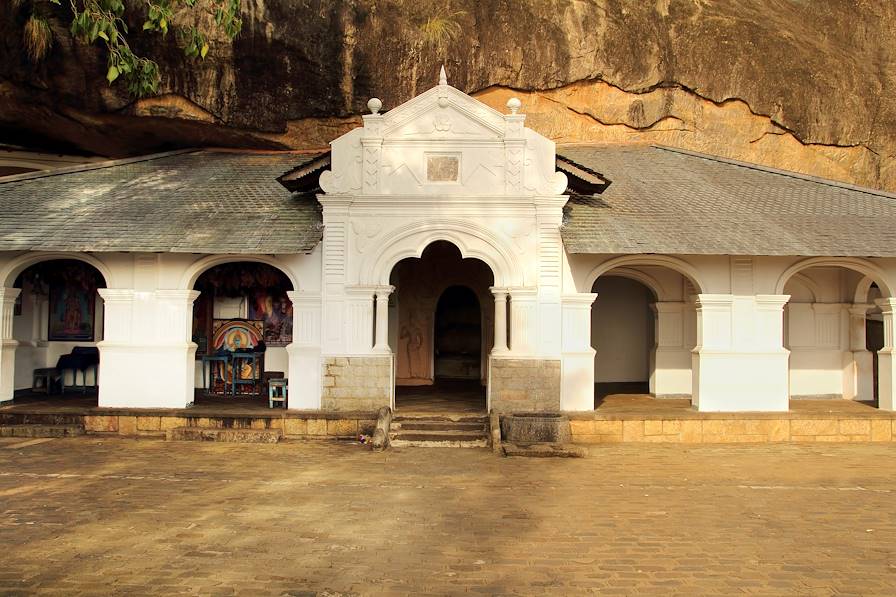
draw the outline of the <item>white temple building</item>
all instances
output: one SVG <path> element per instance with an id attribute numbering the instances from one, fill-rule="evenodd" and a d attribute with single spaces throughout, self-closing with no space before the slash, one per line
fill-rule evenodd
<path id="1" fill-rule="evenodd" d="M 443 73 L 439 85 L 388 111 L 374 98 L 362 126 L 334 140 L 328 154 L 186 150 L 0 178 L 0 401 L 32 391 L 36 369 L 57 369 L 67 393 L 77 384 L 97 385 L 99 407 L 183 409 L 218 382 L 224 395 L 242 392 L 235 379 L 252 380 L 275 370 L 288 379 L 288 409 L 371 412 L 385 405 L 401 410 L 403 396 L 436 387 L 448 405 L 454 392 L 481 398 L 482 411 L 590 411 L 605 392 L 630 392 L 689 399 L 698 411 L 787 411 L 791 399 L 814 398 L 873 401 L 887 411 L 896 407 L 893 319 L 896 282 L 896 195 L 677 149 L 644 145 L 581 145 L 561 147 L 526 126 L 520 101 L 512 98 L 502 114 L 449 85 Z M 58 360 L 78 347 L 97 347 L 99 366 L 64 371 Z M 253 353 L 264 342 L 263 358 L 221 368 L 232 352 Z"/>

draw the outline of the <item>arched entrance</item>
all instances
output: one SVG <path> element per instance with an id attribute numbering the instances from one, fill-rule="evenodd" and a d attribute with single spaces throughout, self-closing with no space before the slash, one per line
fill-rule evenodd
<path id="1" fill-rule="evenodd" d="M 201 292 L 193 304 L 192 341 L 196 343 L 196 402 L 212 401 L 215 397 L 267 401 L 267 384 L 270 379 L 288 377 L 289 358 L 286 349 L 293 337 L 293 306 L 287 292 L 294 289 L 290 278 L 282 271 L 271 265 L 255 261 L 217 263 L 197 276 L 193 288 Z"/>
<path id="2" fill-rule="evenodd" d="M 879 376 L 879 353 L 884 348 L 883 315 L 877 301 L 888 296 L 882 274 L 860 260 L 832 260 L 809 260 L 801 268 L 798 263 L 778 281 L 783 294 L 790 296 L 784 310 L 783 346 L 789 351 L 789 391 L 791 399 L 850 399 L 877 406 L 880 391 Z"/>
<path id="3" fill-rule="evenodd" d="M 638 261 L 633 258 L 620 258 L 599 266 L 590 274 L 591 290 L 597 295 L 591 311 L 592 346 L 595 350 L 595 408 L 617 402 L 625 403 L 650 397 L 691 401 L 693 393 L 692 352 L 697 344 L 697 315 L 693 297 L 700 292 L 696 279 L 686 266 L 673 259 L 656 256 L 652 260 Z"/>
<path id="4" fill-rule="evenodd" d="M 18 400 L 31 399 L 64 392 L 82 396 L 88 402 L 95 404 L 100 377 L 99 351 L 96 344 L 103 340 L 104 322 L 104 303 L 97 290 L 107 287 L 107 281 L 101 272 L 91 264 L 76 258 L 63 258 L 37 262 L 26 267 L 16 276 L 13 287 L 21 290 L 13 311 L 13 337 L 18 343 L 15 352 L 14 396 Z"/>
<path id="5" fill-rule="evenodd" d="M 395 358 L 396 410 L 457 411 L 485 411 L 487 390 L 488 356 L 492 346 L 492 313 L 480 306 L 492 303 L 491 287 L 494 279 L 491 269 L 479 259 L 464 259 L 455 245 L 445 241 L 438 241 L 429 245 L 419 258 L 406 258 L 397 263 L 391 272 L 390 283 L 396 288 L 391 298 L 393 314 L 390 318 L 390 346 L 394 347 Z"/>

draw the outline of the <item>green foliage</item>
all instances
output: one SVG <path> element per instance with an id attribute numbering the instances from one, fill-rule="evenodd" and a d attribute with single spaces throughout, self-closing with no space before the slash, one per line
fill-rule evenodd
<path id="1" fill-rule="evenodd" d="M 456 20 L 466 15 L 466 11 L 453 11 L 443 10 L 430 17 L 420 26 L 420 30 L 423 36 L 425 42 L 435 48 L 438 52 L 443 52 L 449 43 L 457 39 L 462 32 L 462 25 Z"/>
<path id="2" fill-rule="evenodd" d="M 73 36 L 84 43 L 104 45 L 107 51 L 107 81 L 111 84 L 120 79 L 125 83 L 130 94 L 139 97 L 157 93 L 160 80 L 159 66 L 155 61 L 135 54 L 127 43 L 128 28 L 124 18 L 126 9 L 124 0 L 68 0 L 72 17 L 70 29 Z M 242 26 L 239 0 L 140 0 L 146 10 L 146 17 L 142 27 L 142 31 L 159 33 L 164 37 L 173 29 L 186 57 L 204 60 L 210 48 L 206 31 L 198 24 L 210 21 L 214 23 L 214 27 L 232 41 L 239 33 Z M 25 40 L 29 55 L 36 62 L 46 56 L 52 42 L 52 34 L 45 19 L 29 28 L 26 23 Z M 42 4 L 61 5 L 61 0 L 31 0 L 33 14 L 43 10 Z M 45 25 L 46 40 L 38 28 Z M 42 19 L 33 15 L 28 22 Z M 23 4 L 26 0 L 13 0 Z"/>

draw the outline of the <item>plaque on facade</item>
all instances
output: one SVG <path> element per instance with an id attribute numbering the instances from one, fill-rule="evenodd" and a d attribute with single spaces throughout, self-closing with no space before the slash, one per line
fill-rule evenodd
<path id="1" fill-rule="evenodd" d="M 459 178 L 459 164 L 460 160 L 459 155 L 454 154 L 450 155 L 434 155 L 430 154 L 426 156 L 427 158 L 427 180 L 430 182 L 457 182 Z"/>

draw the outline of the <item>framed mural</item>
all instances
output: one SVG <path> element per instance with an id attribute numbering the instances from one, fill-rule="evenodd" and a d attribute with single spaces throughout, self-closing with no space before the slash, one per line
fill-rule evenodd
<path id="1" fill-rule="evenodd" d="M 79 263 L 66 266 L 49 280 L 49 311 L 48 340 L 53 341 L 93 341 L 95 330 L 95 302 L 97 290 L 96 277 Z"/>
<path id="2" fill-rule="evenodd" d="M 285 291 L 273 291 L 265 289 L 259 289 L 251 293 L 248 308 L 248 319 L 263 321 L 263 338 L 267 346 L 276 347 L 286 346 L 292 342 L 293 328 L 293 306 Z"/>

